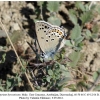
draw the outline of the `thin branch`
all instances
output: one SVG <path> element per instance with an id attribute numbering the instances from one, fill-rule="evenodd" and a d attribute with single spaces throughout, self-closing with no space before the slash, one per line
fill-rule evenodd
<path id="1" fill-rule="evenodd" d="M 42 11 L 43 9 L 41 4 L 40 8 L 41 6 L 40 10 L 41 8 L 41 15 L 40 13 L 41 16 L 42 21 L 43 19 L 43 12 Z"/>

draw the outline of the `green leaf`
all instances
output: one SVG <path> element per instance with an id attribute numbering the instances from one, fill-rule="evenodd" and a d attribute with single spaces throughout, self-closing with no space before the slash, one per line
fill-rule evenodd
<path id="1" fill-rule="evenodd" d="M 100 91 L 100 85 L 96 85 L 98 86 L 95 86 L 94 90 L 96 91 Z"/>
<path id="2" fill-rule="evenodd" d="M 90 31 L 88 30 L 86 30 L 86 38 L 89 39 L 90 39 L 90 38 L 92 35 Z"/>
<path id="3" fill-rule="evenodd" d="M 98 72 L 94 72 L 93 75 L 94 82 L 96 80 L 98 76 Z"/>
<path id="4" fill-rule="evenodd" d="M 83 2 L 79 2 L 79 1 L 75 3 L 75 7 L 78 7 L 76 8 L 83 10 L 81 11 L 85 11 L 85 6 L 81 3 Z"/>
<path id="5" fill-rule="evenodd" d="M 54 16 L 52 16 L 48 18 L 48 22 L 54 25 L 60 26 L 61 24 L 61 20 L 58 18 Z"/>
<path id="6" fill-rule="evenodd" d="M 100 67 L 97 72 L 100 74 Z"/>
<path id="7" fill-rule="evenodd" d="M 92 36 L 90 37 L 94 38 L 98 38 L 98 35 L 96 34 L 92 34 Z"/>
<path id="8" fill-rule="evenodd" d="M 50 75 L 49 77 L 48 75 L 46 79 L 49 83 L 51 78 Z"/>
<path id="9" fill-rule="evenodd" d="M 64 65 L 60 65 L 60 70 L 64 70 L 67 71 L 66 67 Z"/>
<path id="10" fill-rule="evenodd" d="M 85 7 L 85 11 L 89 11 L 89 4 L 84 5 Z"/>
<path id="11" fill-rule="evenodd" d="M 77 91 L 76 85 L 74 84 L 70 84 L 68 88 L 72 90 L 73 91 Z"/>
<path id="12" fill-rule="evenodd" d="M 75 26 L 72 30 L 71 35 L 71 39 L 75 40 L 76 39 L 80 37 L 81 35 L 81 28 L 78 24 L 76 25 Z"/>
<path id="13" fill-rule="evenodd" d="M 76 66 L 80 58 L 80 52 L 73 51 L 69 56 L 69 60 L 70 59 L 73 61 L 69 62 L 69 66 L 73 67 L 77 67 Z"/>
<path id="14" fill-rule="evenodd" d="M 47 8 L 50 12 L 57 12 L 59 8 L 60 5 L 58 1 L 48 1 Z"/>
<path id="15" fill-rule="evenodd" d="M 96 10 L 98 13 L 99 15 L 100 13 L 100 6 L 98 6 L 97 5 Z"/>
<path id="16" fill-rule="evenodd" d="M 61 65 L 60 67 L 61 73 L 62 71 L 62 76 L 69 77 L 71 77 L 71 74 L 68 70 L 64 65 Z"/>
<path id="17" fill-rule="evenodd" d="M 75 39 L 75 43 L 76 47 L 79 43 L 81 43 L 84 38 L 84 37 L 81 36 Z"/>
<path id="18" fill-rule="evenodd" d="M 48 70 L 48 74 L 51 75 L 53 75 L 53 71 L 52 70 Z"/>
<path id="19" fill-rule="evenodd" d="M 94 25 L 92 29 L 93 33 L 97 33 L 99 30 L 99 25 L 97 24 L 95 25 Z"/>
<path id="20" fill-rule="evenodd" d="M 88 12 L 83 12 L 85 13 L 81 14 L 80 18 L 82 22 L 83 25 L 88 22 L 93 18 L 92 12 L 90 11 L 86 11 Z"/>
<path id="21" fill-rule="evenodd" d="M 18 83 L 22 81 L 22 80 L 19 76 L 18 79 Z"/>
<path id="22" fill-rule="evenodd" d="M 2 86 L 0 86 L 0 92 L 3 91 L 4 91 L 4 90 Z"/>
<path id="23" fill-rule="evenodd" d="M 90 30 L 86 30 L 86 33 L 88 37 L 91 37 L 92 36 Z"/>
<path id="24" fill-rule="evenodd" d="M 79 51 L 82 50 L 82 47 L 83 45 L 80 43 L 80 44 L 79 43 L 77 47 L 74 47 L 74 50 Z M 81 45 L 82 45 L 82 46 Z"/>
<path id="25" fill-rule="evenodd" d="M 68 46 L 72 47 L 73 45 L 70 40 L 66 40 L 65 44 Z"/>
<path id="26" fill-rule="evenodd" d="M 8 78 L 10 79 L 7 79 L 6 83 L 8 88 L 10 88 L 14 82 L 14 81 L 13 77 L 12 79 Z"/>
<path id="27" fill-rule="evenodd" d="M 65 76 L 70 78 L 71 77 L 71 73 L 68 71 L 64 71 L 63 69 L 62 73 L 63 71 L 62 76 Z"/>
<path id="28" fill-rule="evenodd" d="M 70 19 L 75 26 L 77 23 L 77 17 L 74 15 L 76 14 L 70 13 L 69 16 Z"/>
<path id="29" fill-rule="evenodd" d="M 4 63 L 5 62 L 6 54 L 5 52 L 2 56 L 2 62 L 0 63 Z"/>
<path id="30" fill-rule="evenodd" d="M 71 79 L 68 77 L 64 77 L 66 78 L 62 79 L 58 82 L 58 86 L 62 86 L 63 85 Z"/>

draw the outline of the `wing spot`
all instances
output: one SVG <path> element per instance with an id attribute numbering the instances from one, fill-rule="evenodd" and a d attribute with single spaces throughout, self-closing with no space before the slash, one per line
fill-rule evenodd
<path id="1" fill-rule="evenodd" d="M 48 36 L 49 38 L 51 37 L 49 36 Z"/>
<path id="2" fill-rule="evenodd" d="M 54 39 L 51 39 L 52 42 Z"/>
<path id="3" fill-rule="evenodd" d="M 44 27 L 47 28 L 47 26 Z"/>
<path id="4" fill-rule="evenodd" d="M 62 32 L 59 32 L 59 35 L 62 35 Z"/>
<path id="5" fill-rule="evenodd" d="M 42 26 L 44 26 L 43 23 Z"/>
<path id="6" fill-rule="evenodd" d="M 45 41 L 48 42 L 48 40 Z"/>
<path id="7" fill-rule="evenodd" d="M 59 33 L 59 30 L 56 29 L 56 32 Z"/>
<path id="8" fill-rule="evenodd" d="M 41 39 L 44 39 L 44 37 L 41 37 Z"/>

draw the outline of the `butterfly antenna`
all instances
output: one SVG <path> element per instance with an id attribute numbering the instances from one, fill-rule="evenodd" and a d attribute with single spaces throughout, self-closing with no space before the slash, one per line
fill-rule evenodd
<path id="1" fill-rule="evenodd" d="M 28 44 L 35 53 L 37 51 L 33 48 L 29 42 L 27 42 Z"/>

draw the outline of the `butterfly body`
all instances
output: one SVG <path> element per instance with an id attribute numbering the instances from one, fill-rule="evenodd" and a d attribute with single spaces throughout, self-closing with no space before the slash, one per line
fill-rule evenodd
<path id="1" fill-rule="evenodd" d="M 42 57 L 48 59 L 50 57 L 54 58 L 53 57 L 54 55 L 62 46 L 60 45 L 64 42 L 64 38 L 65 34 L 63 29 L 58 26 L 52 25 L 44 21 L 40 21 L 36 22 L 36 27 L 35 25 L 36 29 L 37 39 L 40 47 L 42 51 L 43 52 Z"/>

